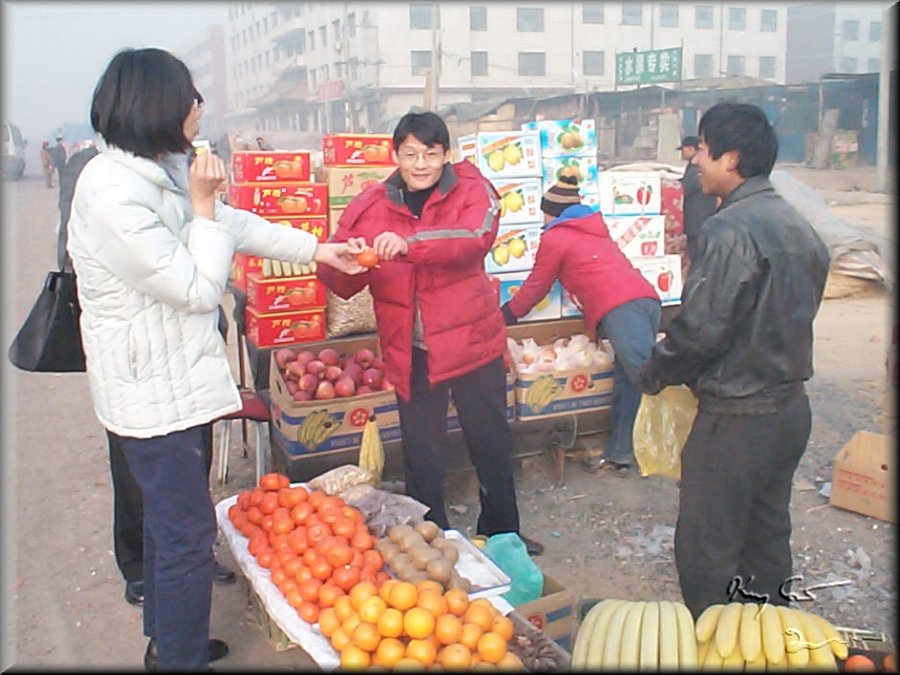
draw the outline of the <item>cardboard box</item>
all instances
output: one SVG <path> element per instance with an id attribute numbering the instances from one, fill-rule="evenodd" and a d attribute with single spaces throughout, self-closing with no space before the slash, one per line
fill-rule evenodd
<path id="1" fill-rule="evenodd" d="M 325 166 L 396 166 L 392 143 L 392 134 L 363 134 L 335 133 L 324 135 L 323 140 L 323 160 Z"/>
<path id="2" fill-rule="evenodd" d="M 539 134 L 535 131 L 502 131 L 500 132 L 478 132 L 477 137 L 477 165 L 482 174 L 491 181 L 504 178 L 537 177 L 542 175 Z"/>
<path id="3" fill-rule="evenodd" d="M 656 215 L 661 214 L 661 187 L 660 172 L 602 171 L 599 176 L 600 210 L 605 217 Z"/>
<path id="4" fill-rule="evenodd" d="M 580 308 L 576 303 L 571 294 L 567 291 L 565 287 L 561 287 L 562 292 L 561 313 L 561 318 L 576 317 L 582 317 L 583 314 Z"/>
<path id="5" fill-rule="evenodd" d="M 516 606 L 515 611 L 524 617 L 539 630 L 543 632 L 567 652 L 571 653 L 578 628 L 575 599 L 574 594 L 553 578 L 545 574 L 542 595 L 538 599 Z"/>
<path id="6" fill-rule="evenodd" d="M 594 119 L 568 119 L 566 120 L 544 120 L 527 122 L 522 125 L 522 130 L 537 130 L 540 134 L 542 158 L 578 155 L 587 155 L 596 157 L 598 148 L 595 124 Z"/>
<path id="7" fill-rule="evenodd" d="M 254 308 L 248 306 L 246 310 L 246 337 L 257 348 L 279 347 L 321 340 L 325 338 L 325 311 L 321 309 L 307 310 L 268 314 L 260 314 Z"/>
<path id="8" fill-rule="evenodd" d="M 543 218 L 540 205 L 543 192 L 541 180 L 536 178 L 524 178 L 520 179 L 497 179 L 492 183 L 500 196 L 501 202 L 501 213 L 499 222 L 500 226 L 509 225 L 518 225 L 528 223 L 541 223 Z"/>
<path id="9" fill-rule="evenodd" d="M 234 183 L 259 182 L 309 181 L 311 176 L 311 160 L 309 151 L 235 151 L 232 155 L 232 174 Z"/>
<path id="10" fill-rule="evenodd" d="M 315 276 L 273 277 L 263 277 L 259 272 L 247 274 L 247 306 L 251 307 L 261 314 L 266 314 L 304 309 L 324 309 L 326 302 L 326 288 Z"/>
<path id="11" fill-rule="evenodd" d="M 263 216 L 263 219 L 314 234 L 319 242 L 327 241 L 328 233 L 327 219 L 323 217 L 301 218 L 270 216 Z"/>
<path id="12" fill-rule="evenodd" d="M 228 201 L 233 207 L 250 211 L 260 216 L 323 217 L 327 215 L 327 185 L 320 183 L 285 182 L 277 184 L 255 183 L 235 183 L 228 186 Z"/>
<path id="13" fill-rule="evenodd" d="M 542 175 L 544 191 L 553 186 L 564 171 L 575 174 L 578 178 L 579 194 L 598 194 L 600 190 L 597 161 L 596 156 L 567 156 L 565 157 L 557 157 L 543 158 L 542 165 Z"/>
<path id="14" fill-rule="evenodd" d="M 853 168 L 857 166 L 858 160 L 858 150 L 859 148 L 856 131 L 836 130 L 833 136 L 831 147 L 828 159 L 828 168 L 836 169 Z"/>
<path id="15" fill-rule="evenodd" d="M 247 278 L 249 274 L 261 271 L 262 258 L 257 256 L 252 256 L 235 252 L 233 256 L 231 275 L 232 284 L 242 292 L 246 292 L 247 288 Z"/>
<path id="16" fill-rule="evenodd" d="M 528 271 L 533 267 L 536 253 L 540 242 L 541 226 L 537 224 L 532 225 L 502 226 L 498 227 L 498 234 L 490 251 L 485 258 L 485 270 L 491 274 L 524 271 Z"/>
<path id="17" fill-rule="evenodd" d="M 560 283 L 556 280 L 547 295 L 535 305 L 529 313 L 519 319 L 519 323 L 557 319 L 561 316 L 562 289 Z M 497 286 L 499 301 L 501 306 L 511 299 L 528 276 L 528 272 L 514 272 L 509 273 L 490 275 Z"/>
<path id="18" fill-rule="evenodd" d="M 897 522 L 896 505 L 896 486 L 897 458 L 891 437 L 866 431 L 857 431 L 834 458 L 832 474 L 831 505 L 890 522 Z"/>
<path id="19" fill-rule="evenodd" d="M 477 165 L 477 138 L 476 133 L 458 137 L 457 142 L 459 161 L 467 160 L 473 164 Z"/>
<path id="20" fill-rule="evenodd" d="M 611 406 L 613 391 L 613 367 L 611 359 L 607 368 L 587 367 L 549 373 L 516 374 L 516 417 L 521 421 L 543 419 L 557 415 L 605 408 Z M 537 392 L 547 388 L 552 388 L 546 397 L 538 396 Z"/>
<path id="21" fill-rule="evenodd" d="M 663 256 L 651 257 L 639 257 L 631 258 L 632 263 L 655 289 L 660 297 L 662 306 L 676 305 L 681 303 L 682 281 L 682 274 L 681 257 L 677 254 L 668 254 Z"/>
<path id="22" fill-rule="evenodd" d="M 606 218 L 605 221 L 611 237 L 617 244 L 622 252 L 629 258 L 662 256 L 665 252 L 665 216 L 633 216 L 632 217 Z"/>
<path id="23" fill-rule="evenodd" d="M 379 166 L 341 167 L 325 166 L 323 179 L 328 188 L 328 206 L 329 210 L 346 208 L 352 199 L 370 186 L 382 182 L 396 170 L 396 166 Z"/>

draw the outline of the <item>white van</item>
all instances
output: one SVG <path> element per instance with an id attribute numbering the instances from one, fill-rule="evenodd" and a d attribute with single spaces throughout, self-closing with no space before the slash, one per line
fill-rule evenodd
<path id="1" fill-rule="evenodd" d="M 25 149 L 27 142 L 23 138 L 19 129 L 16 125 L 4 122 L 2 130 L 3 172 L 4 178 L 11 178 L 17 180 L 21 178 L 24 172 L 25 166 Z"/>

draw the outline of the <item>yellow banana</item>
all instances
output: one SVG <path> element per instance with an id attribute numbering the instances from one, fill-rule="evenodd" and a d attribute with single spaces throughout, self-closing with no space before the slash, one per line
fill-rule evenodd
<path id="1" fill-rule="evenodd" d="M 723 659 L 719 653 L 714 640 L 709 640 L 708 645 L 704 660 L 702 663 L 701 670 L 706 671 L 722 671 Z"/>
<path id="2" fill-rule="evenodd" d="M 623 630 L 626 617 L 632 603 L 628 602 L 621 602 L 615 609 L 607 629 L 602 656 L 601 665 L 604 670 L 608 668 L 614 670 L 618 669 L 620 647 L 623 635 Z"/>
<path id="3" fill-rule="evenodd" d="M 543 375 L 536 380 L 529 389 L 526 397 L 526 401 L 531 408 L 536 412 L 542 410 L 545 406 L 544 399 L 546 392 L 553 384 L 553 379 L 551 375 Z"/>
<path id="4" fill-rule="evenodd" d="M 763 606 L 753 602 L 748 602 L 743 604 L 739 630 L 739 644 L 741 653 L 743 660 L 748 662 L 755 661 L 758 657 L 761 651 L 761 620 L 759 614 L 762 610 Z"/>
<path id="5" fill-rule="evenodd" d="M 710 647 L 711 641 L 708 640 L 703 642 L 697 643 L 697 659 L 698 669 L 702 669 L 702 667 L 705 661 L 707 652 Z M 715 649 L 714 645 L 712 648 Z"/>
<path id="6" fill-rule="evenodd" d="M 721 668 L 722 672 L 742 672 L 744 667 L 744 662 L 739 645 L 737 643 L 731 653 L 723 659 Z"/>
<path id="7" fill-rule="evenodd" d="M 298 433 L 299 438 L 304 445 L 309 448 L 312 448 L 312 435 L 315 429 L 321 420 L 320 411 L 314 411 L 307 416 L 301 424 Z"/>
<path id="8" fill-rule="evenodd" d="M 325 411 L 321 411 L 323 412 L 320 423 L 316 428 L 316 430 L 312 437 L 313 447 L 316 447 L 322 443 L 334 433 L 336 432 L 339 426 L 336 419 Z"/>
<path id="9" fill-rule="evenodd" d="M 678 666 L 678 633 L 676 612 L 673 603 L 669 601 L 659 601 L 659 667 L 661 671 L 677 670 Z"/>
<path id="10" fill-rule="evenodd" d="M 845 660 L 848 656 L 848 648 L 847 641 L 828 620 L 818 615 L 807 612 L 808 616 L 812 616 L 822 630 L 826 640 L 830 643 L 832 651 L 835 657 L 840 660 Z"/>
<path id="11" fill-rule="evenodd" d="M 632 602 L 629 607 L 622 630 L 622 636 L 619 653 L 619 669 L 625 671 L 633 671 L 638 669 L 642 637 L 641 628 L 643 612 L 647 603 L 643 602 Z"/>
<path id="12" fill-rule="evenodd" d="M 678 654 L 679 668 L 683 670 L 693 670 L 697 668 L 699 663 L 698 659 L 697 644 L 694 632 L 694 623 L 693 618 L 688 609 L 685 605 L 679 602 L 673 603 L 676 612 L 678 633 Z"/>
<path id="13" fill-rule="evenodd" d="M 810 657 L 809 667 L 814 670 L 837 671 L 837 666 L 830 644 L 818 622 L 809 614 L 800 610 L 794 610 L 799 617 L 801 622 Z"/>
<path id="14" fill-rule="evenodd" d="M 586 670 L 590 671 L 597 670 L 602 664 L 602 657 L 610 621 L 617 608 L 626 601 L 613 599 L 608 605 L 604 606 L 597 618 L 593 628 L 589 637 L 590 639 L 586 655 Z"/>
<path id="15" fill-rule="evenodd" d="M 716 631 L 718 620 L 721 613 L 725 606 L 724 604 L 715 604 L 706 608 L 697 619 L 695 626 L 695 635 L 698 642 L 705 642 L 711 640 Z"/>
<path id="16" fill-rule="evenodd" d="M 587 613 L 577 631 L 572 653 L 572 664 L 573 670 L 580 670 L 584 669 L 586 665 L 587 651 L 592 636 L 592 632 L 597 620 L 604 608 L 616 601 L 612 599 L 606 599 L 594 605 Z"/>
<path id="17" fill-rule="evenodd" d="M 742 603 L 736 602 L 731 602 L 725 606 L 720 615 L 717 624 L 715 636 L 715 640 L 716 648 L 720 656 L 724 659 L 728 658 L 734 649 L 737 642 L 739 625 L 742 612 Z"/>
<path id="18" fill-rule="evenodd" d="M 655 672 L 659 671 L 659 602 L 647 602 L 644 608 L 641 625 L 641 632 L 639 670 Z"/>
<path id="19" fill-rule="evenodd" d="M 756 660 L 750 661 L 744 661 L 744 672 L 765 672 L 767 669 L 767 663 L 764 652 L 760 651 L 760 652 Z"/>
<path id="20" fill-rule="evenodd" d="M 788 668 L 792 670 L 805 668 L 809 661 L 809 651 L 806 646 L 804 633 L 797 613 L 787 607 L 776 606 L 781 622 Z"/>
<path id="21" fill-rule="evenodd" d="M 539 403 L 542 409 L 547 407 L 553 400 L 555 400 L 561 389 L 561 387 L 553 380 L 551 380 L 550 384 L 543 393 L 542 399 Z"/>
<path id="22" fill-rule="evenodd" d="M 777 664 L 785 660 L 785 636 L 782 630 L 781 620 L 774 605 L 766 604 L 761 607 L 760 615 L 762 651 L 768 664 Z"/>

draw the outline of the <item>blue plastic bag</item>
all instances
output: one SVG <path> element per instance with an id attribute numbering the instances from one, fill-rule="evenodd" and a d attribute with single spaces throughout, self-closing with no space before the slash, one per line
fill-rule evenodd
<path id="1" fill-rule="evenodd" d="M 485 545 L 484 552 L 496 565 L 511 578 L 511 590 L 501 596 L 515 607 L 536 599 L 540 597 L 543 589 L 543 575 L 540 569 L 527 553 L 526 545 L 516 533 L 501 533 L 489 537 Z"/>

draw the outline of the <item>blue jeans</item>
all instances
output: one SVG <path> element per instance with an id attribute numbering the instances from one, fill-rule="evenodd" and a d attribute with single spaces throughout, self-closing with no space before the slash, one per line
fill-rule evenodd
<path id="1" fill-rule="evenodd" d="M 615 352 L 614 381 L 611 416 L 612 431 L 603 453 L 604 458 L 618 464 L 633 464 L 634 459 L 632 434 L 634 421 L 640 404 L 641 394 L 637 386 L 637 373 L 642 364 L 648 359 L 655 343 L 661 317 L 661 306 L 659 301 L 646 298 L 628 302 L 610 311 L 601 319 L 600 323 Z"/>
<path id="2" fill-rule="evenodd" d="M 214 569 L 213 546 L 216 534 L 216 519 L 209 488 L 204 446 L 203 425 L 182 431 L 147 439 L 121 437 L 121 445 L 133 476 L 140 487 L 144 511 L 143 526 L 144 634 L 157 639 L 158 670 L 208 669 L 209 629 Z"/>

